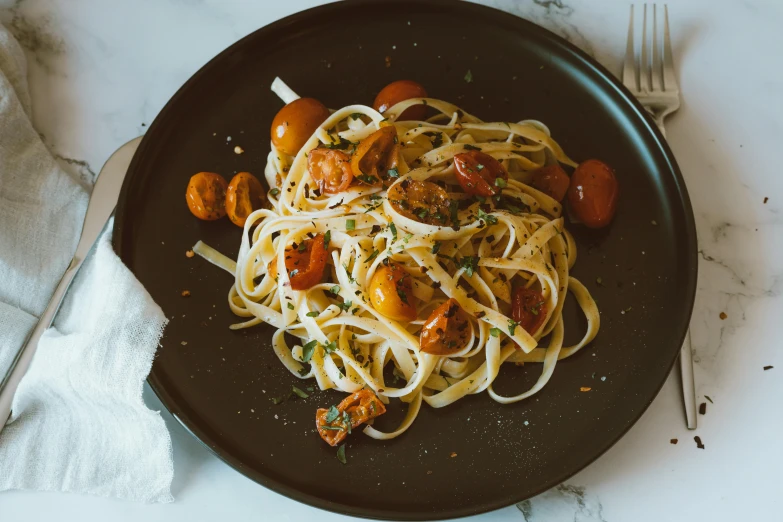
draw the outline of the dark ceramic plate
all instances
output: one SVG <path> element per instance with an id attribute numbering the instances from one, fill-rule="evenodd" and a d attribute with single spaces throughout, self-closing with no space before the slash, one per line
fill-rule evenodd
<path id="1" fill-rule="evenodd" d="M 631 97 L 601 66 L 560 38 L 522 19 L 482 6 L 450 1 L 368 1 L 327 5 L 291 16 L 251 34 L 213 59 L 181 88 L 153 122 L 134 158 L 122 190 L 114 228 L 114 248 L 171 319 L 148 381 L 165 405 L 200 440 L 233 467 L 268 488 L 314 506 L 351 515 L 397 519 L 433 519 L 465 516 L 507 506 L 559 484 L 597 458 L 621 437 L 648 407 L 667 377 L 685 335 L 693 302 L 697 271 L 694 221 L 685 186 L 669 148 Z M 228 177 L 244 169 L 261 176 L 267 155 L 271 120 L 282 104 L 268 88 L 278 74 L 299 94 L 318 98 L 330 107 L 372 102 L 378 90 L 391 81 L 408 77 L 424 84 L 431 96 L 454 102 L 486 120 L 538 119 L 544 122 L 573 159 L 601 158 L 616 169 L 622 193 L 613 226 L 597 232 L 569 224 L 580 248 L 574 273 L 594 294 L 601 310 L 602 328 L 593 344 L 558 366 L 549 384 L 531 400 L 504 407 L 482 394 L 437 411 L 425 406 L 413 426 L 400 438 L 383 443 L 356 433 L 350 439 L 345 466 L 314 431 L 314 409 L 339 401 L 338 392 L 314 392 L 309 397 L 274 405 L 270 398 L 288 394 L 293 384 L 304 385 L 285 371 L 270 348 L 270 326 L 234 332 L 227 327 L 236 320 L 226 304 L 232 277 L 198 258 L 189 259 L 184 254 L 199 238 L 233 258 L 238 250 L 240 231 L 227 220 L 204 222 L 191 217 L 183 197 L 188 178 L 197 171 L 215 171 Z M 499 392 L 518 393 L 534 383 L 541 366 L 505 367 L 497 386 Z M 581 338 L 585 324 L 573 305 L 566 309 L 567 342 Z M 392 412 L 382 426 L 395 424 L 401 414 Z M 240 156 L 232 151 L 237 143 L 246 151 Z"/>

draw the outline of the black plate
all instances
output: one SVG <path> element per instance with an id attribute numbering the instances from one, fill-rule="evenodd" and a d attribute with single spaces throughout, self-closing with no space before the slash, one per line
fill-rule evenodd
<path id="1" fill-rule="evenodd" d="M 251 34 L 210 61 L 181 88 L 153 122 L 134 158 L 122 190 L 114 228 L 114 248 L 171 319 L 148 381 L 162 401 L 191 432 L 234 468 L 267 487 L 310 505 L 351 515 L 399 519 L 430 519 L 465 516 L 511 505 L 560 483 L 597 458 L 621 437 L 648 407 L 667 377 L 686 332 L 694 297 L 697 268 L 695 226 L 685 185 L 669 149 L 633 99 L 601 66 L 559 37 L 515 16 L 470 3 L 445 1 L 370 1 L 327 5 L 288 17 Z M 188 259 L 185 253 L 199 238 L 230 256 L 237 254 L 240 231 L 227 220 L 204 223 L 190 216 L 183 198 L 188 178 L 197 171 L 216 171 L 228 177 L 244 169 L 261 176 L 267 155 L 271 119 L 282 104 L 268 88 L 278 74 L 299 94 L 318 98 L 332 107 L 371 102 L 379 89 L 392 80 L 410 77 L 425 85 L 432 96 L 454 102 L 486 120 L 540 119 L 573 159 L 601 158 L 616 168 L 621 189 L 618 213 L 611 227 L 598 233 L 570 224 L 580 248 L 574 273 L 593 293 L 601 309 L 602 328 L 593 345 L 558 365 L 550 383 L 531 400 L 503 407 L 482 394 L 438 411 L 425 406 L 409 432 L 387 443 L 354 434 L 347 448 L 348 465 L 339 464 L 334 449 L 321 442 L 314 430 L 314 410 L 339 400 L 337 392 L 315 392 L 307 399 L 273 405 L 269 398 L 286 394 L 297 381 L 280 364 L 269 347 L 270 326 L 235 332 L 226 327 L 237 320 L 226 306 L 231 277 L 198 258 Z M 521 392 L 536 380 L 541 365 L 504 368 L 497 389 L 508 394 Z M 567 342 L 581 337 L 584 321 L 571 306 L 566 312 Z M 237 143 L 246 150 L 241 156 L 232 151 Z M 187 299 L 179 295 L 185 288 L 193 294 Z M 473 82 L 463 79 L 470 69 Z"/>

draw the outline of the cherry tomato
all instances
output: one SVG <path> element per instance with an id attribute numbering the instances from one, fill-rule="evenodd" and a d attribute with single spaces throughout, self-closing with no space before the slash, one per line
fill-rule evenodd
<path id="1" fill-rule="evenodd" d="M 318 127 L 322 123 L 329 117 L 330 112 L 321 102 L 312 98 L 300 98 L 284 106 L 277 114 L 273 120 L 271 128 L 271 138 L 274 145 L 284 153 L 290 156 L 295 156 L 304 144 L 312 135 Z"/>
<path id="2" fill-rule="evenodd" d="M 438 355 L 450 355 L 459 351 L 464 348 L 469 340 L 470 328 L 468 316 L 455 299 L 451 298 L 433 311 L 425 323 L 420 335 L 420 348 L 422 352 Z"/>
<path id="3" fill-rule="evenodd" d="M 394 180 L 395 175 L 389 175 L 389 169 L 396 169 L 398 162 L 399 146 L 397 142 L 397 133 L 393 124 L 381 128 L 363 139 L 356 148 L 351 161 L 351 166 L 354 177 L 365 184 L 376 185 L 381 182 L 388 187 Z"/>
<path id="4" fill-rule="evenodd" d="M 227 182 L 221 175 L 209 172 L 199 172 L 191 177 L 186 192 L 186 200 L 191 213 L 199 219 L 211 221 L 219 219 L 226 215 L 226 200 Z"/>
<path id="5" fill-rule="evenodd" d="M 389 261 L 388 265 L 379 265 L 370 282 L 369 289 L 370 300 L 375 310 L 388 318 L 398 321 L 412 321 L 416 319 L 417 313 L 415 305 L 416 300 L 412 292 L 412 278 L 404 269 L 395 263 Z"/>
<path id="6" fill-rule="evenodd" d="M 619 189 L 613 170 L 607 165 L 599 160 L 591 159 L 580 164 L 572 175 L 568 195 L 568 200 L 571 208 L 577 218 L 589 228 L 600 228 L 609 224 L 615 215 Z"/>
<path id="7" fill-rule="evenodd" d="M 311 150 L 308 156 L 308 167 L 311 177 L 317 184 L 322 194 L 335 194 L 347 190 L 353 179 L 353 174 L 350 164 L 351 158 L 344 152 L 337 150 L 331 150 L 323 148 Z"/>
<path id="8" fill-rule="evenodd" d="M 533 288 L 519 287 L 514 292 L 512 298 L 512 319 L 518 323 L 518 325 L 532 335 L 540 328 L 546 318 L 546 304 L 541 292 Z"/>
<path id="9" fill-rule="evenodd" d="M 414 81 L 408 80 L 401 80 L 390 83 L 386 86 L 378 93 L 373 104 L 373 108 L 382 113 L 386 112 L 389 108 L 400 102 L 413 98 L 427 98 L 427 93 L 424 87 L 420 84 Z M 415 105 L 405 110 L 397 119 L 397 121 L 410 120 L 423 120 L 426 116 L 426 106 L 422 105 Z"/>
<path id="10" fill-rule="evenodd" d="M 295 243 L 285 250 L 285 266 L 288 273 L 292 290 L 306 290 L 321 282 L 326 265 L 328 253 L 324 243 L 324 235 L 319 233 L 313 239 L 306 239 L 299 244 Z M 273 260 L 267 267 L 268 277 L 277 278 L 277 262 Z"/>
<path id="11" fill-rule="evenodd" d="M 508 179 L 508 173 L 500 162 L 491 156 L 480 151 L 472 150 L 455 155 L 454 160 L 457 180 L 467 194 L 489 197 L 496 195 Z M 502 183 L 496 180 L 503 179 Z"/>
<path id="12" fill-rule="evenodd" d="M 389 190 L 387 196 L 390 203 L 397 212 L 413 220 L 433 225 L 444 226 L 452 222 L 452 209 L 456 214 L 457 202 L 450 200 L 446 191 L 435 183 L 427 181 L 419 181 L 406 179 Z"/>
<path id="13" fill-rule="evenodd" d="M 261 208 L 266 198 L 265 192 L 260 182 L 251 174 L 247 172 L 240 172 L 233 177 L 228 187 L 226 194 L 226 209 L 229 219 L 235 224 L 240 227 L 244 227 L 247 217 L 254 211 Z"/>
<path id="14" fill-rule="evenodd" d="M 570 179 L 564 170 L 557 162 L 543 167 L 535 171 L 530 184 L 535 188 L 551 197 L 560 203 L 565 196 L 569 187 Z"/>
<path id="15" fill-rule="evenodd" d="M 338 416 L 328 422 L 329 409 L 319 408 L 316 413 L 316 426 L 322 439 L 332 446 L 336 446 L 342 442 L 348 434 L 348 426 L 350 422 L 350 429 L 355 429 L 363 423 L 375 418 L 387 411 L 384 405 L 371 389 L 363 389 L 344 398 L 337 407 Z"/>

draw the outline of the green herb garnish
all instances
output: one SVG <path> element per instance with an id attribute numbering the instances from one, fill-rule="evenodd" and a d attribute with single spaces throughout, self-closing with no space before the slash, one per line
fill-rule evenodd
<path id="1" fill-rule="evenodd" d="M 317 317 L 319 314 L 319 312 L 315 311 L 311 311 L 313 312 L 309 312 L 305 315 L 308 317 Z"/>
<path id="2" fill-rule="evenodd" d="M 327 230 L 324 236 L 324 248 L 327 249 L 328 249 L 331 239 L 331 231 L 329 230 Z"/>
<path id="3" fill-rule="evenodd" d="M 464 77 L 464 81 L 467 83 L 472 83 L 473 79 L 472 71 L 469 68 Z"/>
<path id="4" fill-rule="evenodd" d="M 431 247 L 431 252 L 432 254 L 436 254 L 439 252 L 441 245 L 442 244 L 438 241 L 436 241 L 435 243 L 434 241 L 432 248 Z"/>
<path id="5" fill-rule="evenodd" d="M 339 415 L 340 413 L 336 406 L 332 405 L 328 410 L 325 417 L 325 421 L 329 423 L 333 422 Z"/>
<path id="6" fill-rule="evenodd" d="M 379 255 L 379 251 L 376 249 L 374 249 L 372 253 L 370 255 L 364 262 L 367 263 L 371 262 L 374 259 Z"/>
<path id="7" fill-rule="evenodd" d="M 484 211 L 479 208 L 478 213 L 478 217 L 479 219 L 483 219 L 487 223 L 491 225 L 497 224 L 498 223 L 498 219 L 495 215 L 485 213 Z"/>
<path id="8" fill-rule="evenodd" d="M 373 185 L 378 181 L 377 177 L 365 174 L 361 174 L 361 175 L 356 176 L 357 179 L 369 185 Z"/>
<path id="9" fill-rule="evenodd" d="M 496 177 L 494 184 L 498 187 L 500 188 L 504 188 L 507 186 L 507 182 L 504 178 L 500 177 Z"/>
<path id="10" fill-rule="evenodd" d="M 289 302 L 288 304 L 287 302 L 287 306 L 289 310 L 294 310 L 294 306 L 293 304 Z"/>
<path id="11" fill-rule="evenodd" d="M 473 145 L 469 144 L 464 144 L 463 147 L 466 151 L 467 150 L 481 151 L 482 149 Z"/>
<path id="12" fill-rule="evenodd" d="M 352 305 L 352 301 L 346 301 L 342 303 L 338 303 L 339 309 L 340 307 L 342 311 L 348 311 Z"/>
<path id="13" fill-rule="evenodd" d="M 459 266 L 465 268 L 465 272 L 468 277 L 472 277 L 473 273 L 478 268 L 479 256 L 465 256 L 460 259 Z"/>
<path id="14" fill-rule="evenodd" d="M 346 231 L 351 231 L 355 230 L 355 224 L 356 224 L 354 219 L 350 219 L 346 220 Z"/>
<path id="15" fill-rule="evenodd" d="M 490 328 L 490 335 L 492 335 L 494 337 L 498 337 L 501 332 L 502 331 L 498 328 L 492 327 L 494 328 Z"/>
<path id="16" fill-rule="evenodd" d="M 340 291 L 340 286 L 338 285 L 334 285 L 328 290 L 333 294 L 338 295 Z"/>
<path id="17" fill-rule="evenodd" d="M 396 178 L 399 177 L 399 173 L 397 168 L 392 168 L 387 171 L 387 175 L 392 178 Z"/>
<path id="18" fill-rule="evenodd" d="M 508 322 L 508 329 L 511 336 L 515 335 L 514 334 L 515 328 L 520 324 L 512 319 L 511 318 Z"/>
<path id="19" fill-rule="evenodd" d="M 308 398 L 309 396 L 306 392 L 295 386 L 292 386 L 292 391 L 299 397 L 305 399 L 303 398 Z"/>
<path id="20" fill-rule="evenodd" d="M 280 190 L 277 188 L 272 188 L 271 190 L 270 188 L 269 194 L 276 196 L 280 194 Z"/>
<path id="21" fill-rule="evenodd" d="M 303 362 L 309 362 L 313 355 L 315 349 L 318 343 L 316 340 L 312 340 L 303 346 L 302 358 Z"/>
<path id="22" fill-rule="evenodd" d="M 338 448 L 337 453 L 337 458 L 342 464 L 346 464 L 347 462 L 345 454 L 345 443 Z"/>
<path id="23" fill-rule="evenodd" d="M 392 234 L 392 243 L 396 242 L 397 240 L 397 231 L 396 226 L 393 222 L 389 224 L 389 229 L 391 230 Z"/>

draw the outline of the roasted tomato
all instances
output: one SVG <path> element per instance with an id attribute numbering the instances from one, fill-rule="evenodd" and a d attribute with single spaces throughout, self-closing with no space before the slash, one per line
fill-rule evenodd
<path id="1" fill-rule="evenodd" d="M 486 197 L 497 195 L 508 179 L 508 173 L 500 162 L 491 156 L 480 151 L 473 150 L 454 155 L 454 161 L 457 180 L 466 193 Z"/>
<path id="2" fill-rule="evenodd" d="M 451 355 L 465 347 L 469 340 L 470 328 L 468 316 L 455 299 L 451 298 L 433 311 L 424 325 L 420 335 L 420 348 L 422 352 L 438 355 Z"/>
<path id="3" fill-rule="evenodd" d="M 322 123 L 329 117 L 330 112 L 321 102 L 312 98 L 299 98 L 283 107 L 277 114 L 273 120 L 271 128 L 271 138 L 274 145 L 284 153 L 290 156 L 295 156 L 304 144 L 312 135 L 318 127 Z"/>
<path id="4" fill-rule="evenodd" d="M 399 146 L 397 142 L 397 133 L 393 124 L 381 128 L 363 139 L 357 147 L 351 160 L 351 166 L 354 177 L 365 184 L 374 185 L 381 183 L 388 187 L 397 175 L 390 175 L 389 171 L 396 168 L 398 164 Z"/>
<path id="5" fill-rule="evenodd" d="M 543 167 L 534 172 L 531 181 L 531 185 L 535 188 L 551 197 L 559 202 L 565 197 L 569 187 L 570 179 L 564 170 L 557 162 Z"/>
<path id="6" fill-rule="evenodd" d="M 352 430 L 364 423 L 377 417 L 386 411 L 385 407 L 372 390 L 363 389 L 344 398 L 337 407 L 328 409 L 319 408 L 316 413 L 316 426 L 322 439 L 332 446 L 336 446 L 341 443 Z"/>
<path id="7" fill-rule="evenodd" d="M 424 87 L 420 84 L 414 81 L 408 80 L 399 80 L 389 84 L 378 93 L 373 104 L 373 108 L 382 113 L 386 112 L 389 108 L 402 101 L 414 98 L 427 98 L 427 93 Z M 422 105 L 418 105 L 407 108 L 397 119 L 398 121 L 409 120 L 423 120 L 426 116 L 426 106 Z"/>
<path id="8" fill-rule="evenodd" d="M 191 213 L 198 218 L 204 220 L 216 220 L 226 215 L 226 194 L 228 186 L 226 180 L 219 174 L 208 172 L 199 172 L 191 177 L 186 192 L 186 200 Z"/>
<path id="9" fill-rule="evenodd" d="M 450 200 L 446 191 L 434 182 L 410 180 L 406 179 L 389 190 L 387 196 L 390 203 L 397 212 L 411 219 L 427 224 L 444 226 L 453 222 L 458 208 L 456 200 Z"/>
<path id="10" fill-rule="evenodd" d="M 229 219 L 235 224 L 240 227 L 244 227 L 247 217 L 254 211 L 262 207 L 267 195 L 258 179 L 248 172 L 240 172 L 232 178 L 226 193 L 226 209 Z"/>
<path id="11" fill-rule="evenodd" d="M 323 148 L 311 150 L 308 156 L 308 167 L 311 177 L 318 185 L 318 187 L 323 194 L 335 194 L 347 190 L 353 179 L 353 173 L 350 165 L 351 159 L 346 153 L 338 150 L 331 150 Z"/>
<path id="12" fill-rule="evenodd" d="M 568 194 L 568 200 L 571 208 L 577 218 L 589 228 L 600 228 L 610 223 L 616 211 L 619 188 L 613 170 L 607 165 L 599 160 L 591 159 L 580 164 L 576 169 L 571 178 Z"/>
<path id="13" fill-rule="evenodd" d="M 324 235 L 319 233 L 313 239 L 306 239 L 299 244 L 295 243 L 285 249 L 285 264 L 293 290 L 306 290 L 321 282 L 326 265 L 328 254 L 324 241 Z M 277 263 L 274 259 L 267 267 L 267 275 L 273 279 L 277 278 Z"/>
<path id="14" fill-rule="evenodd" d="M 512 298 L 512 319 L 518 323 L 518 325 L 532 335 L 540 328 L 546 318 L 547 311 L 545 301 L 541 293 L 537 289 L 522 287 L 518 287 L 514 292 Z"/>
<path id="15" fill-rule="evenodd" d="M 399 321 L 412 321 L 416 319 L 417 313 L 415 304 L 416 300 L 412 292 L 412 278 L 404 269 L 395 263 L 391 262 L 378 266 L 370 282 L 369 289 L 370 300 L 375 310 L 388 318 Z"/>

